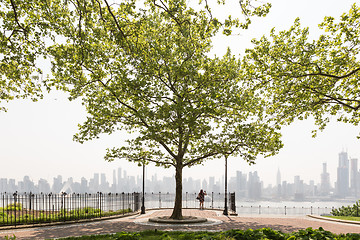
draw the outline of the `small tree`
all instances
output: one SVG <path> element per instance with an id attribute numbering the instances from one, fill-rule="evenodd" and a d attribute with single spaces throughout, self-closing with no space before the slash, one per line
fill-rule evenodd
<path id="1" fill-rule="evenodd" d="M 77 141 L 82 142 L 96 138 L 102 133 L 112 134 L 117 130 L 126 130 L 134 134 L 134 138 L 126 140 L 127 146 L 109 149 L 105 158 L 110 161 L 116 158 L 124 158 L 130 161 L 141 162 L 152 162 L 159 166 L 175 168 L 176 188 L 175 206 L 171 218 L 182 219 L 182 168 L 193 166 L 226 153 L 241 157 L 252 164 L 258 154 L 273 155 L 281 148 L 280 135 L 274 126 L 268 125 L 265 121 L 263 101 L 258 93 L 254 92 L 248 84 L 240 78 L 240 63 L 229 51 L 222 57 L 210 57 L 211 39 L 220 29 L 237 25 L 238 21 L 228 21 L 223 25 L 206 11 L 197 11 L 187 6 L 184 0 L 148 1 L 143 10 L 138 12 L 134 2 L 123 3 L 113 9 L 105 0 L 103 6 L 97 1 L 80 8 L 82 14 L 74 22 L 79 23 L 78 27 L 63 26 L 63 34 L 70 39 L 66 43 L 53 46 L 51 52 L 54 59 L 53 68 L 53 83 L 70 92 L 72 98 L 81 97 L 89 115 L 85 123 L 81 125 L 79 133 L 74 136 Z"/>
<path id="2" fill-rule="evenodd" d="M 336 22 L 333 17 L 325 17 L 324 22 L 318 26 L 326 32 L 314 41 L 308 39 L 309 32 L 307 28 L 301 28 L 299 19 L 295 19 L 295 24 L 287 31 L 282 31 L 276 34 L 274 28 L 271 32 L 270 40 L 264 36 L 259 40 L 253 40 L 254 48 L 248 50 L 243 62 L 244 71 L 250 80 L 259 87 L 271 102 L 268 109 L 270 114 L 278 116 L 280 121 L 290 122 L 297 118 L 302 119 L 312 115 L 320 129 L 324 128 L 329 121 L 331 115 L 336 116 L 338 120 L 358 125 L 360 118 L 360 90 L 359 86 L 360 70 L 359 54 L 360 50 L 360 8 L 354 4 L 348 13 L 342 15 L 340 21 Z"/>

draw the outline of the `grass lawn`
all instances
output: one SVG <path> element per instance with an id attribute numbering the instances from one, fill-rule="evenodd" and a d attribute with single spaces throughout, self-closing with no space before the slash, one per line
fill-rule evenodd
<path id="1" fill-rule="evenodd" d="M 344 220 L 359 221 L 360 221 L 360 217 L 344 216 L 325 216 L 327 217 L 337 219 Z"/>

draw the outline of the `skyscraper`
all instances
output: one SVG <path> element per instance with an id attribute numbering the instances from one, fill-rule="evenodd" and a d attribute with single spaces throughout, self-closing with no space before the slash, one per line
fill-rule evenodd
<path id="1" fill-rule="evenodd" d="M 349 187 L 349 161 L 347 152 L 342 152 L 340 153 L 339 154 L 339 165 L 337 169 L 337 182 L 336 186 L 337 194 L 339 197 L 345 197 L 348 195 Z"/>
<path id="2" fill-rule="evenodd" d="M 323 163 L 323 172 L 321 174 L 320 193 L 322 196 L 326 196 L 329 195 L 330 191 L 330 176 L 328 172 L 327 171 L 327 163 Z"/>
<path id="3" fill-rule="evenodd" d="M 350 179 L 350 185 L 351 191 L 353 195 L 353 196 L 357 197 L 358 196 L 358 192 L 359 188 L 358 183 L 360 179 L 359 178 L 358 163 L 358 159 L 353 158 L 352 160 L 351 158 L 351 162 Z"/>
<path id="4" fill-rule="evenodd" d="M 277 187 L 279 185 L 281 185 L 281 175 L 279 167 L 278 169 L 276 183 Z"/>
<path id="5" fill-rule="evenodd" d="M 120 168 L 118 168 L 117 181 L 117 190 L 118 192 L 122 192 L 123 191 L 122 184 L 123 184 L 122 181 L 122 169 Z"/>
<path id="6" fill-rule="evenodd" d="M 116 171 L 114 168 L 113 173 L 113 180 L 112 184 L 111 189 L 112 192 L 116 192 L 116 186 L 117 182 L 116 175 Z"/>
<path id="7" fill-rule="evenodd" d="M 277 197 L 281 197 L 281 175 L 279 167 L 278 169 L 276 181 L 277 195 Z"/>
<path id="8" fill-rule="evenodd" d="M 261 184 L 260 179 L 258 175 L 257 171 L 253 172 L 249 172 L 248 181 L 248 197 L 252 199 L 257 199 L 257 200 L 261 198 Z"/>

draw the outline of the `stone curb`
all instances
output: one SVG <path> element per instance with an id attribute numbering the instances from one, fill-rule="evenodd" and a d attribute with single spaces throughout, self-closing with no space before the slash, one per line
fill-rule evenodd
<path id="1" fill-rule="evenodd" d="M 20 224 L 15 227 L 16 226 L 6 226 L 0 227 L 0 230 L 12 230 L 19 229 L 34 228 L 38 228 L 52 226 L 66 225 L 83 223 L 87 223 L 101 221 L 114 219 L 127 217 L 136 215 L 140 214 L 140 211 L 122 215 L 116 215 L 105 217 L 99 218 L 85 219 L 75 220 L 63 222 L 54 222 L 46 223 L 34 224 L 22 225 Z"/>
<path id="2" fill-rule="evenodd" d="M 314 215 L 306 215 L 309 217 L 322 220 L 329 221 L 344 223 L 353 224 L 360 225 L 360 221 L 356 221 L 346 220 L 337 219 L 325 217 Z"/>

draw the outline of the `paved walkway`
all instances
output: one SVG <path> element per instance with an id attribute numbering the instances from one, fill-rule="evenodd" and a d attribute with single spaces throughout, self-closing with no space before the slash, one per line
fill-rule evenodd
<path id="1" fill-rule="evenodd" d="M 290 216 L 268 215 L 224 216 L 221 211 L 189 209 L 183 209 L 183 215 L 204 217 L 210 219 L 210 222 L 206 224 L 184 225 L 154 225 L 144 224 L 146 218 L 158 216 L 164 216 L 172 214 L 170 209 L 164 210 L 149 210 L 145 215 L 137 215 L 120 218 L 94 222 L 52 226 L 4 230 L 0 230 L 0 239 L 4 239 L 5 236 L 11 236 L 15 233 L 16 239 L 46 239 L 97 234 L 106 234 L 124 231 L 139 231 L 147 229 L 195 231 L 201 230 L 208 231 L 219 231 L 233 229 L 246 229 L 250 228 L 255 229 L 267 227 L 285 232 L 291 232 L 310 227 L 315 229 L 322 227 L 326 230 L 336 233 L 360 233 L 360 225 L 354 224 L 334 222 L 302 216 L 298 216 L 294 217 Z"/>

